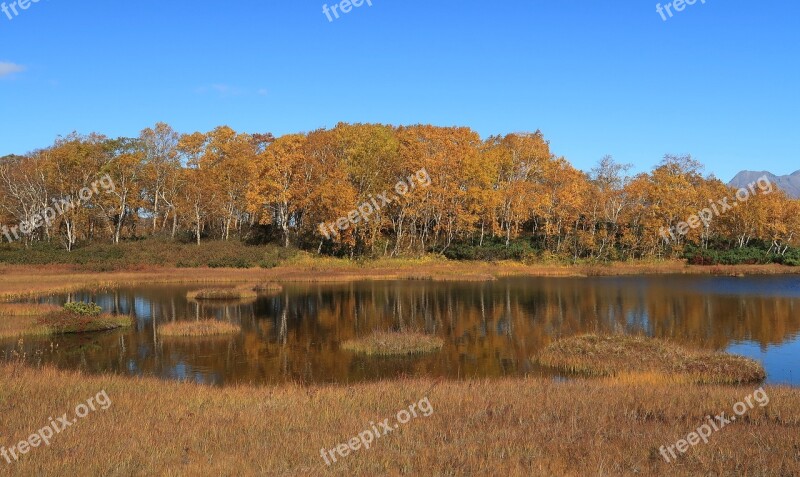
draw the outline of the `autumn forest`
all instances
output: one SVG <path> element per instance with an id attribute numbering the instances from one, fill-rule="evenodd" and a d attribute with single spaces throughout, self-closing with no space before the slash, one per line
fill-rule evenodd
<path id="1" fill-rule="evenodd" d="M 20 238 L 18 247 L 49 243 L 69 251 L 91 243 L 114 243 L 153 236 L 197 243 L 208 240 L 243 241 L 252 244 L 272 243 L 328 255 L 370 257 L 433 253 L 455 258 L 540 258 L 614 260 L 682 257 L 689 249 L 699 253 L 754 248 L 795 265 L 800 227 L 800 203 L 777 190 L 770 194 L 759 194 L 683 235 L 666 241 L 660 229 L 673 227 L 717 200 L 735 196 L 736 191 L 715 177 L 705 175 L 701 164 L 688 155 L 666 155 L 651 172 L 629 176 L 629 166 L 605 157 L 588 173 L 576 169 L 563 157 L 555 157 L 541 132 L 482 138 L 470 128 L 420 125 L 399 127 L 376 124 L 340 124 L 332 129 L 275 137 L 271 134 L 243 134 L 223 125 L 207 133 L 180 134 L 162 122 L 132 138 L 111 139 L 99 134 L 61 136 L 50 146 L 25 155 L 0 157 L 0 227 L 28 221 L 55 200 L 78 196 L 78 191 L 107 173 L 115 187 Z M 425 168 L 432 179 L 430 186 L 416 190 L 338 235 L 327 238 L 319 234 L 318 225 L 345 216 L 361 203 L 394 187 L 395 182 Z"/>

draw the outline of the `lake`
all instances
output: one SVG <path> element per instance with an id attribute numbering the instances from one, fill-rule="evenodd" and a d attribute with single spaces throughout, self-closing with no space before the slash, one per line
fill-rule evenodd
<path id="1" fill-rule="evenodd" d="M 22 346 L 34 361 L 91 373 L 111 372 L 220 385 L 244 383 L 346 383 L 402 377 L 489 378 L 526 374 L 559 377 L 557 373 L 535 366 L 529 358 L 554 339 L 587 332 L 641 334 L 663 338 L 694 347 L 733 352 L 762 361 L 768 373 L 768 383 L 800 386 L 800 276 L 742 277 L 662 276 L 566 278 L 511 278 L 485 282 L 369 281 L 340 284 L 286 283 L 282 292 L 247 301 L 215 303 L 188 301 L 185 294 L 201 286 L 148 285 L 43 298 L 41 302 L 61 304 L 69 300 L 95 301 L 107 311 L 134 316 L 132 329 L 90 334 L 52 337 L 25 337 Z M 341 349 L 342 341 L 386 330 L 411 330 L 437 335 L 446 341 L 440 353 L 398 358 L 363 357 Z M 238 335 L 215 338 L 161 338 L 156 328 L 167 322 L 211 317 L 239 324 L 243 331 Z M 2 340 L 0 350 L 7 353 L 18 346 L 18 340 Z"/>

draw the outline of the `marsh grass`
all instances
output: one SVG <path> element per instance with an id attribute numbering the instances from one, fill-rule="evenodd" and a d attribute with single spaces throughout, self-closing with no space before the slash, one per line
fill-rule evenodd
<path id="1" fill-rule="evenodd" d="M 241 331 L 241 327 L 232 323 L 209 319 L 208 320 L 192 321 L 183 321 L 168 323 L 158 327 L 158 333 L 167 337 L 205 337 L 225 335 L 236 334 Z"/>
<path id="2" fill-rule="evenodd" d="M 0 365 L 0 400 L 3 420 L 2 445 L 13 445 L 48 423 L 48 416 L 68 411 L 103 389 L 114 403 L 107 411 L 97 411 L 12 465 L 0 464 L 0 475 L 371 475 L 458 475 L 553 476 L 603 475 L 616 476 L 669 475 L 800 475 L 800 390 L 782 387 L 767 387 L 770 405 L 757 407 L 705 443 L 694 447 L 676 463 L 668 464 L 658 455 L 658 447 L 673 443 L 706 421 L 705 416 L 731 411 L 732 405 L 754 392 L 753 387 L 637 382 L 616 383 L 614 378 L 560 382 L 544 378 L 510 378 L 464 381 L 405 379 L 346 385 L 300 385 L 215 387 L 115 375 L 100 376 L 15 365 Z M 427 396 L 435 412 L 429 417 L 415 419 L 363 449 L 326 467 L 319 451 L 350 439 L 375 421 L 388 417 Z"/>
<path id="3" fill-rule="evenodd" d="M 764 380 L 766 376 L 763 366 L 756 361 L 740 356 L 722 353 L 688 349 L 668 342 L 652 338 L 618 335 L 608 336 L 582 335 L 559 340 L 549 345 L 537 355 L 537 360 L 543 365 L 570 373 L 592 376 L 614 376 L 627 373 L 653 373 L 678 376 L 697 383 L 724 384 L 758 383 Z"/>
<path id="4" fill-rule="evenodd" d="M 14 315 L 16 316 L 8 316 L 0 318 L 0 339 L 14 338 L 26 336 L 45 336 L 51 333 L 49 328 L 39 323 L 36 316 Z"/>
<path id="5" fill-rule="evenodd" d="M 187 293 L 187 298 L 190 300 L 239 300 L 253 298 L 257 298 L 257 293 L 251 290 L 244 288 L 206 288 L 199 290 L 191 291 Z"/>
<path id="6" fill-rule="evenodd" d="M 9 317 L 19 317 L 23 316 L 27 317 L 44 315 L 54 311 L 60 310 L 60 307 L 54 305 L 29 303 L 9 304 L 0 303 L 0 318 Z"/>
<path id="7" fill-rule="evenodd" d="M 465 381 L 395 380 L 352 385 L 302 385 L 213 387 L 115 375 L 94 376 L 47 367 L 36 369 L 14 363 L 0 365 L 0 404 L 2 408 L 3 444 L 19 442 L 48 422 L 48 416 L 70 409 L 101 389 L 108 391 L 114 406 L 87 419 L 11 466 L 0 465 L 0 475 L 320 475 L 326 472 L 343 475 L 597 475 L 800 475 L 800 389 L 767 387 L 771 405 L 753 409 L 747 416 L 714 436 L 710 444 L 695 446 L 677 464 L 666 464 L 658 455 L 659 446 L 674 442 L 706 420 L 706 416 L 726 411 L 754 389 L 747 386 L 698 385 L 686 377 L 656 372 L 623 372 L 599 379 L 558 382 L 543 378 L 510 378 Z M 341 272 L 313 265 L 269 270 L 191 270 L 155 269 L 109 273 L 99 280 L 96 273 L 70 267 L 0 266 L 0 297 L 5 300 L 95 288 L 154 283 L 232 284 L 265 280 L 313 281 L 401 279 L 420 274 L 420 269 L 358 268 Z M 344 442 L 377 418 L 387 417 L 427 395 L 436 411 L 429 418 L 414 420 L 400 430 L 377 440 L 369 451 L 360 451 L 326 468 L 318 449 Z M 432 263 L 421 267 L 435 279 L 519 275 L 574 276 L 576 268 L 540 266 Z M 654 273 L 710 273 L 708 268 L 677 265 L 668 270 L 654 264 Z M 746 266 L 747 273 L 787 273 L 778 266 Z M 644 269 L 608 267 L 597 274 L 636 274 Z"/>
<path id="8" fill-rule="evenodd" d="M 378 332 L 366 337 L 346 341 L 342 344 L 342 348 L 346 350 L 368 355 L 385 356 L 405 355 L 434 352 L 442 348 L 444 343 L 442 339 L 420 333 L 382 332 Z"/>

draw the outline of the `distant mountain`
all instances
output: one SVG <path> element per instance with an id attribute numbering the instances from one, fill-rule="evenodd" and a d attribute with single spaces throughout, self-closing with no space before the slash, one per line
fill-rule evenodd
<path id="1" fill-rule="evenodd" d="M 796 198 L 800 198 L 800 170 L 788 175 L 778 176 L 766 171 L 757 172 L 753 171 L 743 171 L 738 173 L 731 181 L 729 185 L 739 188 L 744 187 L 761 177 L 766 175 L 772 183 L 792 197 Z"/>

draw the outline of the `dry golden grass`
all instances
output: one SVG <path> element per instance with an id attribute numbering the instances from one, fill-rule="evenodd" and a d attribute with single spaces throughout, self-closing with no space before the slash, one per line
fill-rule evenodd
<path id="1" fill-rule="evenodd" d="M 652 338 L 617 335 L 609 336 L 581 335 L 558 340 L 541 351 L 537 358 L 541 364 L 568 372 L 594 376 L 613 376 L 622 373 L 646 373 L 651 372 L 669 375 L 678 375 L 698 383 L 736 384 L 762 382 L 767 376 L 761 364 L 751 359 L 731 354 L 687 349 L 668 342 Z"/>
<path id="2" fill-rule="evenodd" d="M 50 416 L 73 413 L 75 406 L 104 389 L 112 402 L 110 409 L 92 413 L 52 439 L 51 446 L 35 448 L 12 466 L 0 461 L 0 475 L 161 475 L 184 476 L 217 475 L 345 475 L 494 475 L 523 476 L 644 475 L 800 475 L 800 390 L 768 386 L 769 406 L 754 408 L 739 420 L 711 436 L 709 443 L 695 446 L 675 463 L 668 464 L 657 454 L 660 446 L 673 444 L 704 423 L 706 415 L 731 414 L 733 404 L 752 394 L 754 387 L 742 387 L 604 380 L 559 383 L 544 378 L 465 381 L 404 380 L 342 386 L 212 387 L 117 376 L 90 376 L 50 369 L 35 370 L 11 364 L 0 367 L 0 405 L 3 428 L 0 445 L 11 446 L 47 424 Z M 327 468 L 319 453 L 345 441 L 388 417 L 393 423 L 397 412 L 427 396 L 435 412 L 429 417 L 419 417 Z"/>
<path id="3" fill-rule="evenodd" d="M 37 317 L 33 316 L 10 316 L 0 318 L 0 339 L 23 337 L 24 336 L 40 336 L 50 334 L 49 328 L 38 323 Z"/>
<path id="4" fill-rule="evenodd" d="M 27 304 L 29 303 L 16 304 L 0 303 L 0 318 L 15 316 L 39 316 L 62 309 L 59 307 L 54 305 L 40 304 Z"/>
<path id="5" fill-rule="evenodd" d="M 234 334 L 241 332 L 241 327 L 231 323 L 210 319 L 208 320 L 171 322 L 158 327 L 158 333 L 163 336 L 174 337 L 203 337 Z"/>
<path id="6" fill-rule="evenodd" d="M 187 298 L 191 300 L 239 300 L 251 298 L 256 298 L 257 294 L 253 291 L 241 288 L 207 288 L 204 289 L 187 292 Z"/>
<path id="7" fill-rule="evenodd" d="M 416 354 L 437 351 L 442 348 L 444 341 L 436 337 L 419 333 L 383 332 L 378 332 L 365 337 L 357 339 L 345 341 L 342 345 L 343 349 L 363 354 L 384 356 Z"/>
<path id="8" fill-rule="evenodd" d="M 50 330 L 45 326 L 41 325 L 37 320 L 42 316 L 62 309 L 53 305 L 27 304 L 12 304 L 0 303 L 0 339 L 21 337 L 24 336 L 37 336 L 50 334 Z"/>

